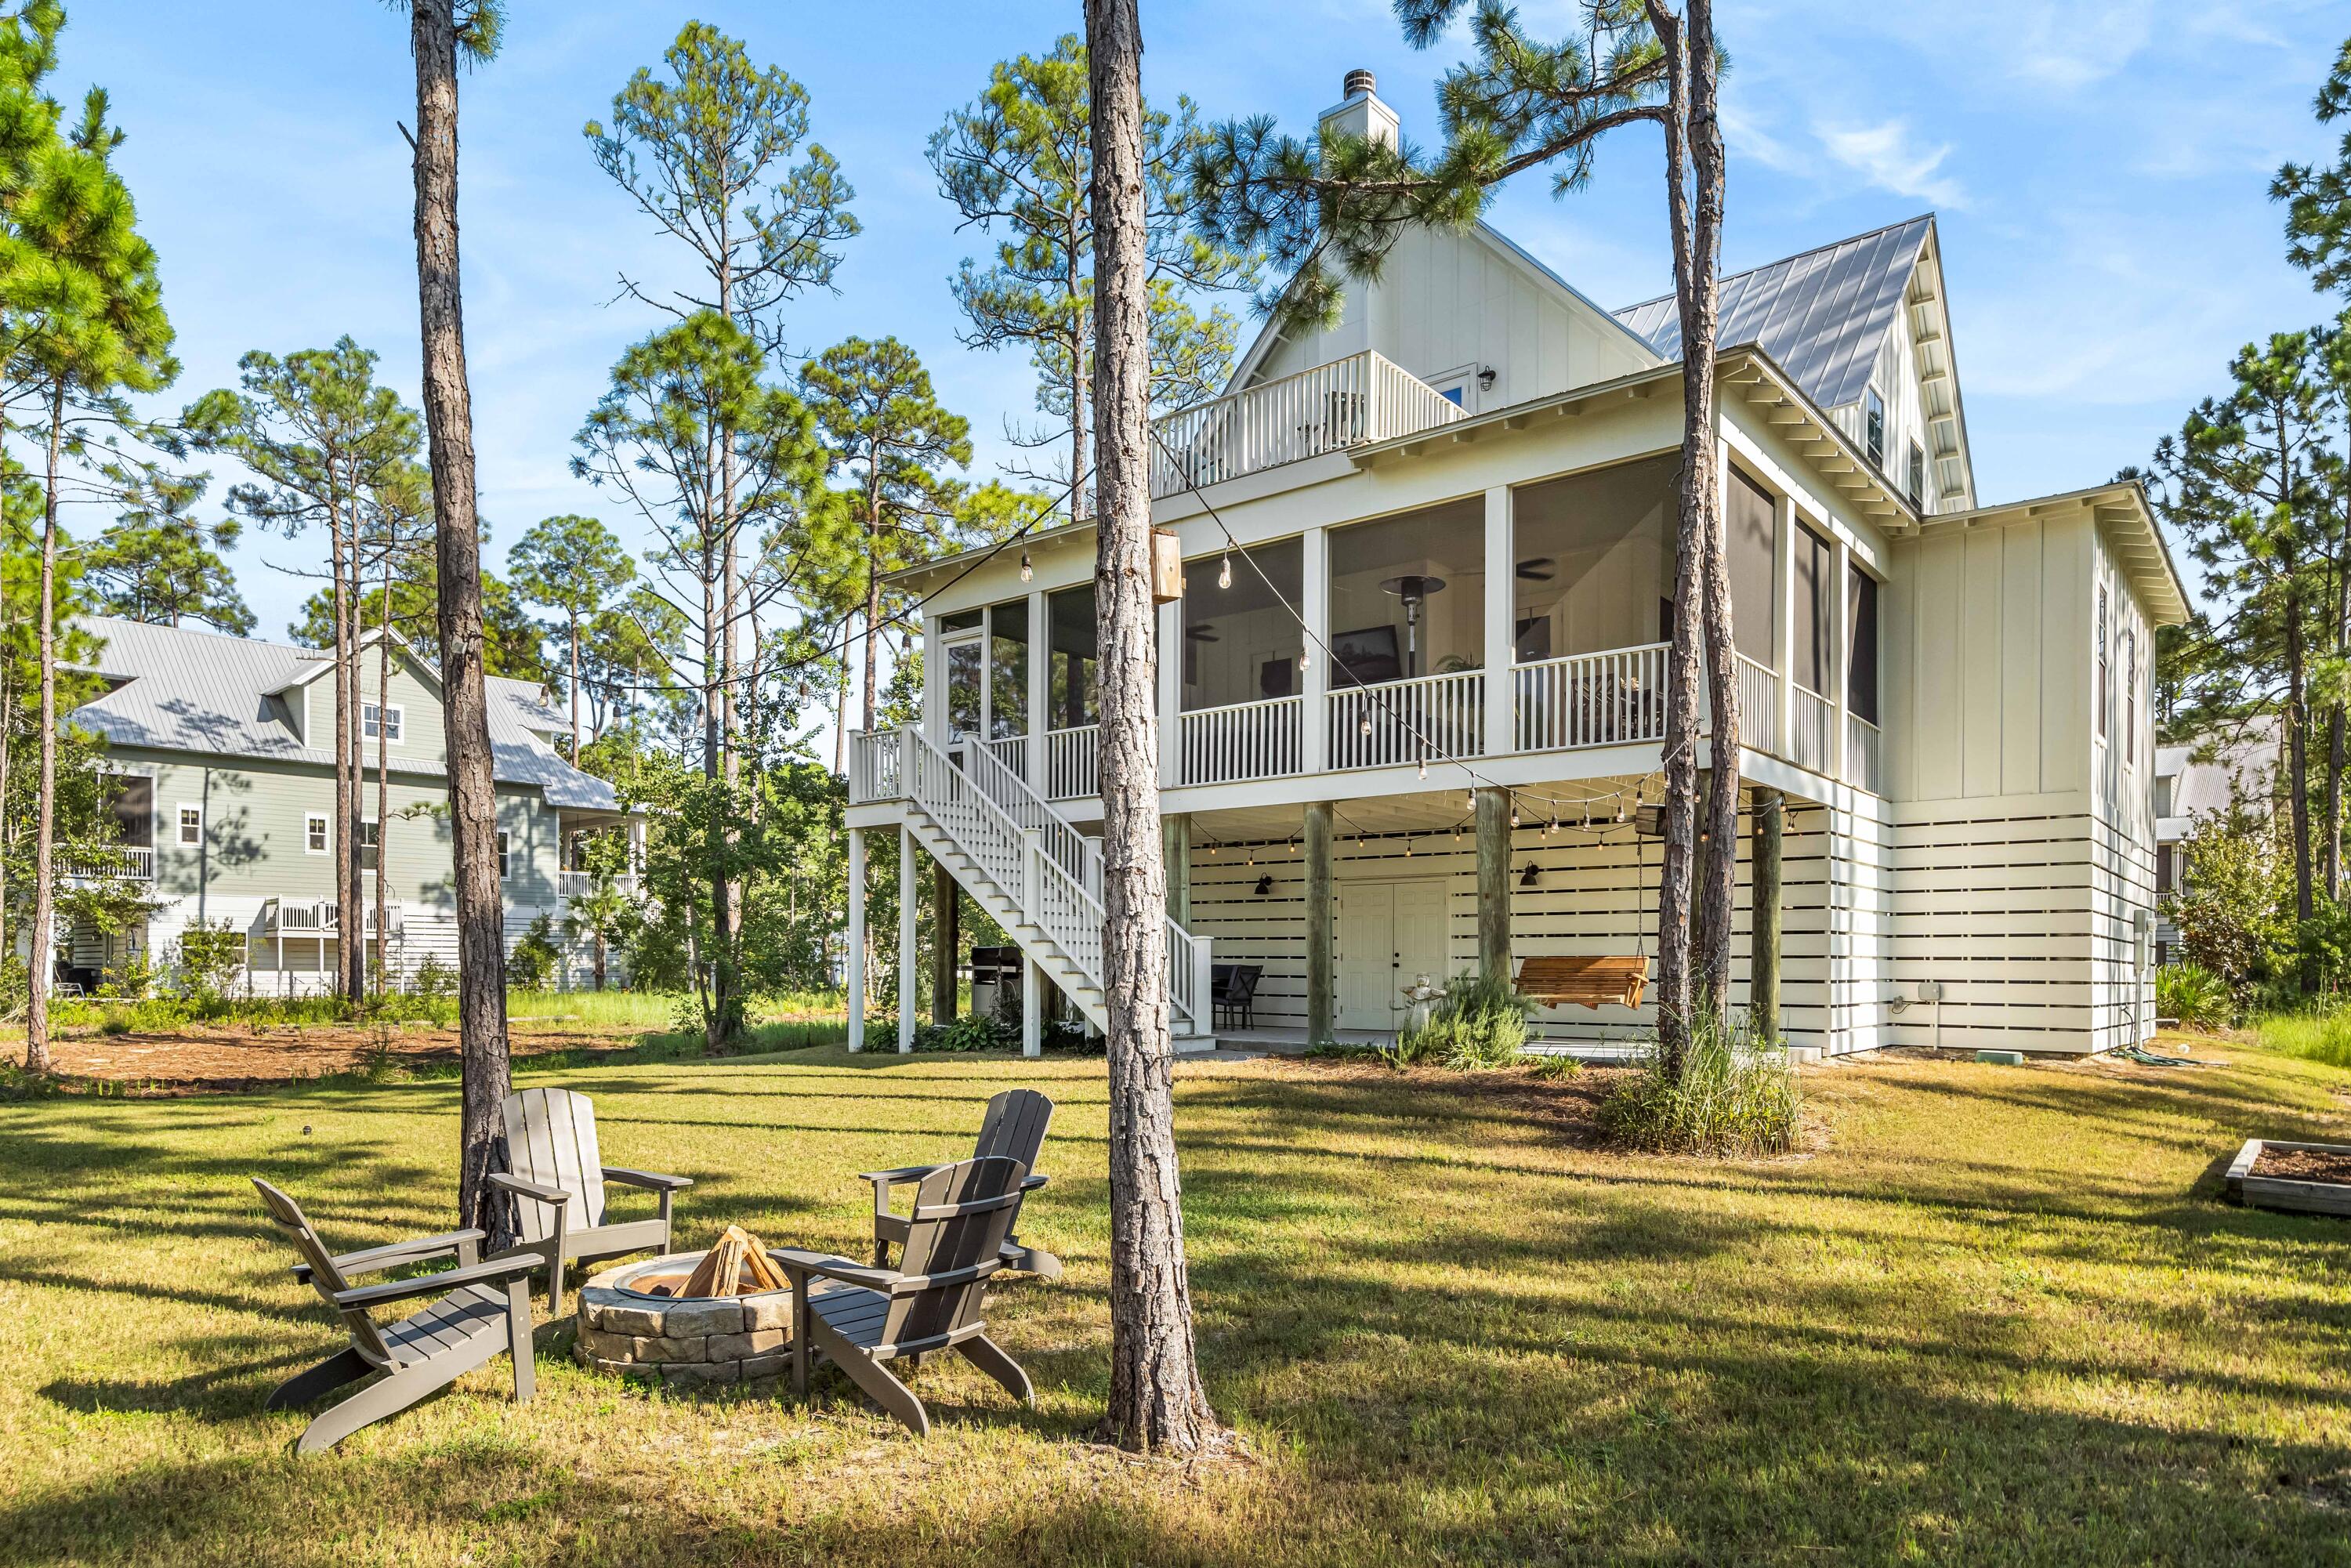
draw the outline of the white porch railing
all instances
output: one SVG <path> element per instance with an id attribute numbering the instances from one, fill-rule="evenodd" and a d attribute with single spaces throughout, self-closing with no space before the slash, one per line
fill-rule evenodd
<path id="1" fill-rule="evenodd" d="M 1187 785 L 1226 783 L 1296 774 L 1301 769 L 1303 696 L 1294 695 L 1184 712 L 1180 719 L 1181 780 Z"/>
<path id="2" fill-rule="evenodd" d="M 1098 794 L 1099 726 L 1090 725 L 1049 731 L 1046 737 L 1046 798 L 1055 800 L 1083 799 Z"/>
<path id="3" fill-rule="evenodd" d="M 1834 703 L 1798 684 L 1792 685 L 1791 695 L 1792 735 L 1788 747 L 1779 753 L 1796 765 L 1821 773 L 1831 773 L 1834 768 L 1836 715 Z"/>
<path id="4" fill-rule="evenodd" d="M 982 748 L 999 764 L 1025 781 L 1028 774 L 1027 759 L 1028 741 L 1025 735 L 995 739 L 983 743 Z"/>
<path id="5" fill-rule="evenodd" d="M 1375 351 L 1366 351 L 1164 415 L 1154 422 L 1150 489 L 1155 499 L 1354 445 L 1400 437 L 1461 420 L 1463 409 Z"/>
<path id="6" fill-rule="evenodd" d="M 1780 749 L 1779 725 L 1780 676 L 1774 670 L 1741 653 L 1737 655 L 1738 695 L 1738 717 L 1741 744 L 1747 750 L 1777 755 Z"/>
<path id="7" fill-rule="evenodd" d="M 872 733 L 854 729 L 849 734 L 848 770 L 848 802 L 854 805 L 902 798 L 904 793 L 901 763 L 901 748 L 897 731 Z"/>
<path id="8" fill-rule="evenodd" d="M 1330 695 L 1330 768 L 1333 770 L 1401 765 L 1483 753 L 1484 672 L 1467 670 L 1370 685 L 1334 689 Z"/>
<path id="9" fill-rule="evenodd" d="M 294 901 L 273 897 L 264 901 L 260 918 L 264 932 L 273 935 L 334 936 L 340 932 L 340 902 L 333 900 Z M 383 914 L 390 930 L 396 934 L 404 929 L 404 916 L 401 903 L 390 902 Z M 379 930 L 376 907 L 371 900 L 365 908 L 364 925 L 371 936 Z"/>
<path id="10" fill-rule="evenodd" d="M 1100 855 L 1091 840 L 1050 808 L 1046 801 L 1028 787 L 1024 778 L 1000 761 L 991 749 L 984 747 L 966 747 L 965 762 L 982 792 L 1023 830 L 1040 834 L 1046 853 L 1063 870 L 1079 880 L 1098 901 L 1102 893 Z"/>
<path id="11" fill-rule="evenodd" d="M 1518 665 L 1516 672 L 1516 745 L 1520 751 L 1540 751 L 1657 740 L 1664 733 L 1667 643 L 1657 643 L 1597 653 L 1570 655 Z"/>
<path id="12" fill-rule="evenodd" d="M 569 900 L 586 896 L 593 892 L 599 878 L 596 873 L 575 870 L 559 871 L 559 895 Z M 634 897 L 640 890 L 640 878 L 632 873 L 611 874 L 608 879 L 614 889 L 624 896 Z"/>
<path id="13" fill-rule="evenodd" d="M 1884 792 L 1881 770 L 1881 733 L 1877 726 L 1850 712 L 1847 716 L 1847 782 L 1876 794 Z"/>
<path id="14" fill-rule="evenodd" d="M 152 881 L 154 873 L 154 852 L 152 847 L 120 845 L 95 849 L 68 857 L 58 858 L 57 873 L 69 879 Z"/>

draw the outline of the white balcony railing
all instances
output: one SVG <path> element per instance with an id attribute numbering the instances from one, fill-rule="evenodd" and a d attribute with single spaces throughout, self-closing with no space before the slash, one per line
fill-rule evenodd
<path id="1" fill-rule="evenodd" d="M 1099 726 L 1089 725 L 1048 731 L 1047 741 L 1045 797 L 1054 800 L 1084 799 L 1098 794 Z"/>
<path id="2" fill-rule="evenodd" d="M 1330 695 L 1330 768 L 1336 770 L 1437 761 L 1483 753 L 1484 672 L 1474 669 L 1332 691 Z"/>
<path id="3" fill-rule="evenodd" d="M 1792 685 L 1791 707 L 1792 733 L 1787 748 L 1778 753 L 1800 767 L 1825 774 L 1834 771 L 1836 716 L 1835 704 L 1799 684 Z"/>
<path id="4" fill-rule="evenodd" d="M 1873 793 L 1883 793 L 1883 780 L 1881 773 L 1881 733 L 1877 726 L 1855 714 L 1847 715 L 1847 782 Z"/>
<path id="5" fill-rule="evenodd" d="M 849 733 L 848 765 L 848 803 L 854 805 L 899 799 L 904 795 L 900 739 L 895 730 L 874 734 L 854 729 Z"/>
<path id="6" fill-rule="evenodd" d="M 1465 418 L 1461 407 L 1374 351 L 1366 351 L 1164 415 L 1154 422 L 1150 491 L 1155 499 L 1353 446 L 1416 434 Z"/>
<path id="7" fill-rule="evenodd" d="M 1742 746 L 1747 749 L 1766 754 L 1777 754 L 1780 748 L 1779 726 L 1780 677 L 1774 670 L 1743 654 L 1738 654 L 1738 718 Z"/>
<path id="8" fill-rule="evenodd" d="M 329 936 L 340 934 L 340 904 L 334 900 L 289 900 L 275 897 L 265 900 L 261 912 L 261 924 L 265 934 Z M 395 935 L 404 929 L 404 917 L 401 903 L 390 902 L 384 912 L 386 924 Z M 378 932 L 377 910 L 371 901 L 365 909 L 364 925 L 371 936 Z"/>
<path id="9" fill-rule="evenodd" d="M 152 847 L 122 845 L 99 848 L 58 859 L 58 873 L 69 879 L 152 881 L 154 874 L 154 852 Z"/>
<path id="10" fill-rule="evenodd" d="M 1303 697 L 1295 695 L 1185 712 L 1181 716 L 1181 780 L 1186 784 L 1228 783 L 1295 774 L 1301 769 Z"/>
<path id="11" fill-rule="evenodd" d="M 1667 643 L 1656 643 L 1522 664 L 1516 669 L 1516 746 L 1523 752 L 1655 741 L 1663 737 Z"/>
<path id="12" fill-rule="evenodd" d="M 982 747 L 997 761 L 1026 783 L 1028 772 L 1028 741 L 1026 736 L 1016 736 L 986 741 Z"/>
<path id="13" fill-rule="evenodd" d="M 599 879 L 598 873 L 576 870 L 559 871 L 559 895 L 566 899 L 585 897 L 593 892 Z M 613 874 L 607 878 L 613 889 L 626 897 L 635 897 L 640 890 L 640 878 L 632 873 Z"/>

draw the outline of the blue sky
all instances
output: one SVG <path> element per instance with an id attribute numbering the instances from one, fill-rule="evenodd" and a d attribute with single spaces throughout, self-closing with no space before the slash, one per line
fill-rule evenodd
<path id="1" fill-rule="evenodd" d="M 1980 494 L 1989 501 L 2076 488 L 2141 460 L 2251 337 L 2321 319 L 2327 306 L 2286 263 L 2266 179 L 2283 159 L 2324 156 L 2331 141 L 2310 119 L 2309 99 L 2351 21 L 2351 7 L 2287 0 L 2222 8 L 2179 0 L 1719 0 L 1719 27 L 1735 63 L 1724 93 L 1731 156 L 1726 264 L 1735 270 L 1931 208 L 1938 210 Z M 617 276 L 682 277 L 684 260 L 595 169 L 580 128 L 694 16 L 725 27 L 810 89 L 815 131 L 855 187 L 863 235 L 850 244 L 836 294 L 810 297 L 789 318 L 799 346 L 895 333 L 925 357 L 946 402 L 972 420 L 985 477 L 1009 452 L 999 432 L 1032 415 L 1026 362 L 960 349 L 946 277 L 985 242 L 957 231 L 921 153 L 943 113 L 980 89 L 989 64 L 1080 25 L 1076 5 L 659 5 L 642 0 L 513 0 L 506 53 L 464 84 L 461 217 L 482 505 L 497 554 L 539 516 L 579 509 L 627 528 L 616 505 L 568 475 L 571 439 L 621 350 L 655 324 L 644 307 L 613 299 Z M 413 115 L 404 17 L 368 0 L 158 5 L 154 0 L 74 0 L 57 85 L 66 96 L 102 82 L 130 138 L 120 157 L 157 248 L 185 370 L 170 406 L 233 382 L 241 351 L 318 347 L 346 332 L 382 353 L 384 378 L 415 401 L 417 345 L 406 148 L 393 124 Z M 1148 94 L 1188 93 L 1210 118 L 1270 111 L 1298 131 L 1334 99 L 1346 68 L 1371 66 L 1411 138 L 1434 140 L 1433 83 L 1459 47 L 1409 51 L 1379 0 L 1144 2 Z M 1605 149 L 1591 188 L 1558 201 L 1537 183 L 1502 193 L 1492 221 L 1592 297 L 1614 307 L 1670 287 L 1655 136 L 1634 131 Z M 249 537 L 235 561 L 265 636 L 282 636 L 306 586 L 269 567 L 316 560 L 309 542 Z M 1573 16 L 1573 5 L 1525 4 L 1536 29 Z"/>

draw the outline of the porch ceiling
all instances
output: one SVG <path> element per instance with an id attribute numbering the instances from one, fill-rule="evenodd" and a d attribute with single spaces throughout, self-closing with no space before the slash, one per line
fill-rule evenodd
<path id="1" fill-rule="evenodd" d="M 1343 838 L 1360 833 L 1448 832 L 1457 825 L 1468 831 L 1474 814 L 1462 788 L 1441 790 L 1334 800 L 1334 832 Z M 1660 800 L 1663 784 L 1655 777 L 1578 779 L 1520 787 L 1511 791 L 1520 809 L 1522 825 L 1532 826 L 1550 815 L 1563 822 L 1575 821 L 1587 808 L 1595 819 L 1612 815 L 1621 801 L 1628 815 L 1635 803 Z M 1302 831 L 1303 810 L 1294 806 L 1273 806 L 1192 812 L 1196 837 L 1223 843 L 1283 843 Z M 1751 803 L 1752 789 L 1741 789 L 1742 808 Z"/>

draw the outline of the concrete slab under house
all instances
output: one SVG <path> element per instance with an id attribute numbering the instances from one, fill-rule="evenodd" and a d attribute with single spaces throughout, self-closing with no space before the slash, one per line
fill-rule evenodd
<path id="1" fill-rule="evenodd" d="M 1411 232 L 1376 282 L 1353 285 L 1335 328 L 1259 334 L 1220 397 L 1155 422 L 1153 521 L 1181 542 L 1185 595 L 1158 617 L 1160 778 L 1170 897 L 1172 1029 L 1179 1049 L 1391 1036 L 1418 982 L 1551 955 L 1655 956 L 1660 846 L 1640 808 L 1659 801 L 1682 411 L 1677 322 L 1670 296 L 1610 312 L 1499 232 Z M 2152 677 L 2155 628 L 2186 617 L 2180 580 L 2135 482 L 1992 505 L 1976 495 L 1938 229 L 1925 214 L 1724 279 L 1717 418 L 1737 643 L 1743 795 L 1733 1007 L 1771 977 L 1788 1043 L 1827 1057 L 1897 1045 L 2086 1054 L 2151 1036 L 2156 873 Z M 904 835 L 901 995 L 913 996 L 916 861 L 928 859 L 1020 943 L 1029 1048 L 1049 987 L 1092 1023 L 1102 1021 L 1092 528 L 1082 522 L 898 574 L 893 586 L 921 600 L 926 688 L 917 726 L 851 738 L 852 865 L 875 831 Z M 1609 1056 L 1637 1049 L 1656 1021 L 1643 1004 L 1546 1009 L 1534 1031 L 1545 1046 Z M 1395 115 L 1353 78 L 1329 121 L 1393 137 Z M 1249 1009 L 1221 1016 L 1212 996 L 1228 965 L 1257 971 Z M 864 905 L 852 894 L 850 954 L 863 951 Z"/>

